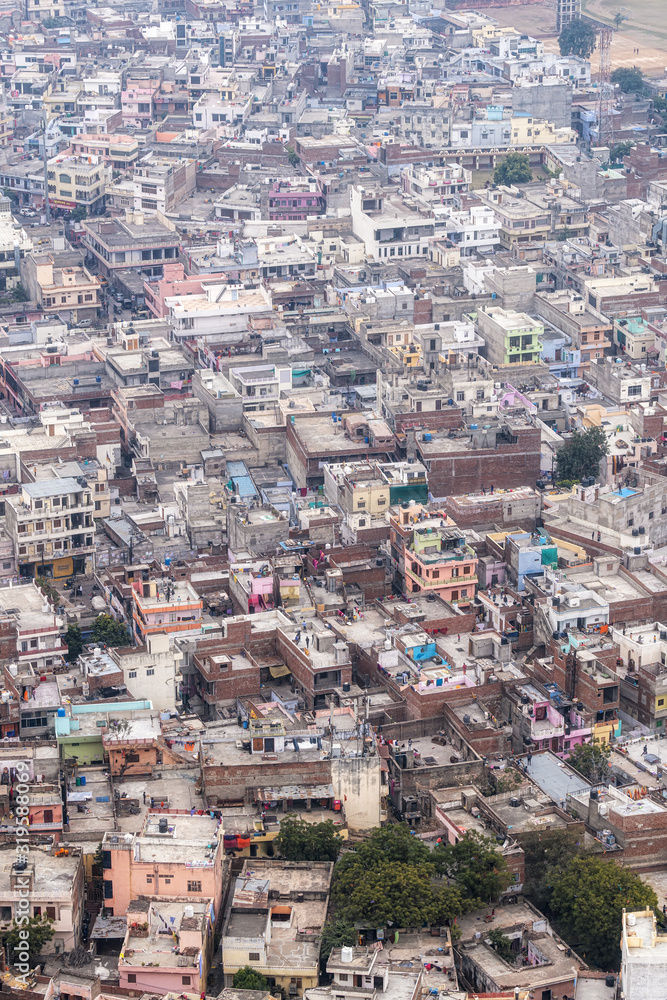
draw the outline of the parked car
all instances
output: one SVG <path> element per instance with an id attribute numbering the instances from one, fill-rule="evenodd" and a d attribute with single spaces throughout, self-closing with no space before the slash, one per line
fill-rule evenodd
<path id="1" fill-rule="evenodd" d="M 75 323 L 77 328 L 87 328 L 93 325 L 93 320 L 89 318 L 78 321 L 80 322 Z"/>

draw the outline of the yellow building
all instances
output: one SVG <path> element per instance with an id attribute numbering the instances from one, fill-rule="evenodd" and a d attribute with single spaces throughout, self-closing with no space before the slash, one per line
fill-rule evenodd
<path id="1" fill-rule="evenodd" d="M 23 270 L 23 279 L 32 297 L 37 301 L 45 315 L 69 313 L 70 320 L 75 323 L 83 319 L 95 319 L 99 307 L 101 282 L 83 266 L 61 267 L 55 266 L 52 254 L 48 253 L 33 253 L 26 257 Z"/>
<path id="2" fill-rule="evenodd" d="M 365 478 L 357 480 L 353 473 L 345 476 L 339 487 L 339 495 L 341 505 L 347 514 L 366 513 L 373 515 L 381 515 L 390 507 L 390 486 L 381 479 Z"/>
<path id="3" fill-rule="evenodd" d="M 49 201 L 56 208 L 70 209 L 83 208 L 89 214 L 95 214 L 103 208 L 107 182 L 110 178 L 110 168 L 105 165 L 98 156 L 79 156 L 68 154 L 60 154 L 48 160 L 48 179 Z"/>
<path id="4" fill-rule="evenodd" d="M 405 368 L 417 368 L 421 363 L 421 358 L 422 354 L 420 345 L 413 342 L 399 344 L 389 348 L 392 352 L 402 363 Z"/>
<path id="5" fill-rule="evenodd" d="M 56 90 L 44 95 L 43 104 L 46 114 L 47 122 L 59 115 L 70 113 L 76 113 L 80 111 L 79 100 L 84 94 L 82 81 L 68 80 L 59 83 Z"/>

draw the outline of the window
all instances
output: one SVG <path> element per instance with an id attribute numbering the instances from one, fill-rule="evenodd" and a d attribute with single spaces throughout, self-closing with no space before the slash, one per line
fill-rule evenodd
<path id="1" fill-rule="evenodd" d="M 628 386 L 628 396 L 637 396 L 641 394 L 641 385 Z"/>
<path id="2" fill-rule="evenodd" d="M 153 876 L 151 875 L 147 875 L 146 878 L 146 882 L 150 884 L 152 884 L 153 880 Z"/>
<path id="3" fill-rule="evenodd" d="M 53 823 L 53 811 L 49 809 L 44 811 L 43 815 L 44 823 L 48 824 Z"/>
<path id="4" fill-rule="evenodd" d="M 135 679 L 137 675 L 137 671 L 135 670 L 131 670 L 128 675 L 129 679 Z"/>
<path id="5" fill-rule="evenodd" d="M 136 983 L 136 974 L 132 973 L 128 973 L 127 978 L 128 983 Z"/>
<path id="6" fill-rule="evenodd" d="M 56 920 L 56 910 L 55 906 L 46 906 L 46 917 L 54 921 Z"/>
<path id="7" fill-rule="evenodd" d="M 252 961 L 259 962 L 260 960 L 260 953 L 255 952 L 251 952 L 248 959 L 251 963 Z"/>
<path id="8" fill-rule="evenodd" d="M 187 892 L 192 892 L 201 893 L 202 885 L 201 881 L 188 881 L 187 888 Z M 254 960 L 259 960 L 259 955 L 258 957 Z"/>
<path id="9" fill-rule="evenodd" d="M 146 675 L 149 676 L 153 676 L 155 672 L 154 669 L 155 668 L 148 668 L 146 671 Z"/>
<path id="10" fill-rule="evenodd" d="M 461 402 L 465 400 L 465 395 L 464 391 L 457 391 L 456 398 L 457 402 Z"/>
<path id="11" fill-rule="evenodd" d="M 191 976 L 187 975 L 183 975 L 182 978 L 182 985 L 190 985 L 191 981 Z"/>
<path id="12" fill-rule="evenodd" d="M 657 703 L 658 707 L 663 707 L 665 702 L 665 700 L 664 698 L 660 698 Z"/>

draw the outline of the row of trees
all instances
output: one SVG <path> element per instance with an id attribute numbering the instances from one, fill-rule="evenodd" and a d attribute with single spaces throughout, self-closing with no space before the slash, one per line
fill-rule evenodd
<path id="1" fill-rule="evenodd" d="M 367 840 L 340 854 L 344 842 L 331 823 L 309 824 L 295 817 L 289 817 L 283 821 L 276 845 L 281 855 L 291 860 L 334 860 L 340 855 L 334 869 L 331 894 L 333 917 L 323 929 L 322 960 L 326 964 L 331 949 L 356 942 L 355 923 L 368 923 L 374 926 L 419 927 L 434 924 L 449 925 L 456 937 L 456 919 L 462 914 L 497 899 L 510 880 L 505 860 L 496 848 L 495 841 L 472 832 L 455 845 L 440 844 L 432 851 L 403 824 L 376 829 Z"/>
<path id="2" fill-rule="evenodd" d="M 403 824 L 378 829 L 365 841 L 341 852 L 344 842 L 330 822 L 311 825 L 293 816 L 283 821 L 276 845 L 281 854 L 290 860 L 336 860 L 332 885 L 332 914 L 323 931 L 321 959 L 325 966 L 332 948 L 356 944 L 355 924 L 390 927 L 449 925 L 456 940 L 458 916 L 496 901 L 511 882 L 506 862 L 493 840 L 472 831 L 455 844 L 440 843 L 432 851 Z M 522 837 L 526 869 L 524 893 L 552 921 L 563 938 L 586 960 L 602 969 L 617 965 L 620 959 L 621 916 L 623 910 L 657 906 L 657 899 L 651 887 L 628 869 L 589 851 L 579 837 L 566 831 L 556 830 Z M 593 780 L 601 780 L 607 768 L 608 749 L 599 743 L 575 749 L 569 761 Z M 491 945 L 506 961 L 513 962 L 513 952 L 501 932 L 490 932 Z"/>

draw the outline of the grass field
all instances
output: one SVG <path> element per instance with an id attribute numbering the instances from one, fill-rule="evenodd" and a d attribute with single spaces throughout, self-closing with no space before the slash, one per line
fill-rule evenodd
<path id="1" fill-rule="evenodd" d="M 637 65 L 646 75 L 657 76 L 667 75 L 667 0 L 627 0 L 622 4 L 616 0 L 582 0 L 582 11 L 592 17 L 612 24 L 614 16 L 623 7 L 629 16 L 620 29 L 613 33 L 611 54 L 613 67 Z M 547 51 L 558 51 L 555 23 L 556 9 L 554 0 L 544 0 L 539 4 L 520 6 L 484 8 L 486 12 L 504 24 L 511 25 L 536 37 L 543 38 Z M 597 57 L 594 52 L 591 60 L 594 74 L 597 67 Z"/>

